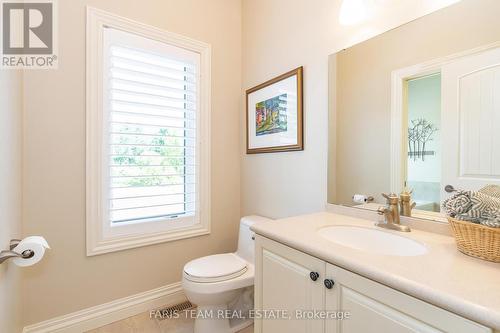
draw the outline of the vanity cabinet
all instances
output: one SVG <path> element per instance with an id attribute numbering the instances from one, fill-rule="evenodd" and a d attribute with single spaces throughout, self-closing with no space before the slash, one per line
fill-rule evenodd
<path id="1" fill-rule="evenodd" d="M 491 329 L 361 276 L 279 243 L 258 235 L 256 241 L 255 302 L 256 314 L 255 333 L 356 333 L 373 332 L 396 333 L 418 332 L 432 333 L 437 332 L 464 333 L 492 333 Z M 339 311 L 350 315 L 338 321 Z"/>
<path id="2" fill-rule="evenodd" d="M 324 320 L 296 320 L 287 318 L 287 314 L 291 314 L 298 309 L 320 309 L 324 307 L 325 301 L 325 289 L 322 282 L 326 269 L 325 263 L 321 260 L 277 243 L 257 236 L 256 243 L 257 247 L 255 285 L 257 293 L 255 295 L 256 309 L 261 310 L 274 310 L 268 313 L 260 312 L 268 317 L 264 320 L 255 319 L 260 323 L 260 330 L 255 327 L 255 332 L 268 332 L 305 333 L 324 332 Z M 287 311 L 285 313 L 279 311 Z"/>

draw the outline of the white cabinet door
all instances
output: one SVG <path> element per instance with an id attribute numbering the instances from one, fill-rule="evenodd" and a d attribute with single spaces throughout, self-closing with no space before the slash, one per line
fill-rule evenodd
<path id="1" fill-rule="evenodd" d="M 265 320 L 255 319 L 255 333 L 324 333 L 324 320 L 316 320 L 296 319 L 295 311 L 310 310 L 324 310 L 324 303 L 325 289 L 323 285 L 323 281 L 325 270 L 325 262 L 283 245 L 257 235 L 256 246 L 255 299 L 255 310 L 284 310 L 291 319 L 271 317 Z M 318 274 L 316 281 L 311 278 L 311 271 Z"/>
<path id="2" fill-rule="evenodd" d="M 461 333 L 491 333 L 490 329 L 471 321 L 380 284 L 338 267 L 327 264 L 326 269 L 326 278 L 331 279 L 335 282 L 333 288 L 326 291 L 326 311 L 347 311 L 351 314 L 348 319 L 340 320 L 326 320 L 326 333 L 356 333 L 373 332 L 396 333 L 434 333 L 438 332 Z"/>
<path id="3" fill-rule="evenodd" d="M 454 61 L 442 68 L 442 145 L 442 188 L 448 184 L 452 185 L 456 188 L 477 189 L 487 184 L 495 184 L 500 185 L 500 47 Z M 442 199 L 450 196 L 442 190 Z"/>

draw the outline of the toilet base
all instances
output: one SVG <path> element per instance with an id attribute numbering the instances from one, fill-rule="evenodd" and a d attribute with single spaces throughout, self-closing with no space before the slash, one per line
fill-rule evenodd
<path id="1" fill-rule="evenodd" d="M 232 333 L 235 333 L 240 331 L 253 324 L 253 319 L 247 319 L 244 321 L 239 322 L 233 326 L 230 327 Z M 230 324 L 231 325 L 232 325 L 231 321 Z"/>
<path id="2" fill-rule="evenodd" d="M 211 333 L 215 332 L 220 333 L 235 333 L 253 324 L 253 319 L 238 320 L 233 322 L 229 319 L 220 317 L 220 312 L 224 313 L 228 309 L 227 305 L 222 305 L 198 306 L 197 311 L 199 315 L 195 320 L 194 327 L 194 333 Z"/>
<path id="3" fill-rule="evenodd" d="M 212 332 L 225 333 L 234 333 L 231 330 L 229 319 L 221 318 L 219 317 L 218 312 L 227 310 L 227 305 L 222 305 L 198 306 L 197 311 L 199 315 L 195 320 L 194 327 L 194 333 L 208 333 Z"/>

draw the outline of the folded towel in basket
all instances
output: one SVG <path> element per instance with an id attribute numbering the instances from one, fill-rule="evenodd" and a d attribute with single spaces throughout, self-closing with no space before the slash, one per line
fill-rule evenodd
<path id="1" fill-rule="evenodd" d="M 500 227 L 500 199 L 490 196 L 479 191 L 472 194 L 471 200 L 473 204 L 468 214 L 470 216 L 474 218 L 478 218 L 481 224 L 486 225 L 492 227 Z"/>
<path id="2" fill-rule="evenodd" d="M 500 186 L 490 185 L 478 191 L 459 191 L 451 197 L 443 202 L 443 208 L 446 210 L 447 214 L 453 217 L 492 227 L 500 227 Z"/>
<path id="3" fill-rule="evenodd" d="M 496 185 L 488 185 L 478 191 L 484 194 L 500 199 L 500 186 Z"/>
<path id="4" fill-rule="evenodd" d="M 473 204 L 471 199 L 472 195 L 472 191 L 459 190 L 453 195 L 444 201 L 442 205 L 448 215 L 452 217 L 455 217 L 459 215 L 467 213 L 471 209 Z"/>

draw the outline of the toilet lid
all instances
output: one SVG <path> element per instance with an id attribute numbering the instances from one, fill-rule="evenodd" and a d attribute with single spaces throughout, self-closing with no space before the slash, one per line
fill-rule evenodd
<path id="1" fill-rule="evenodd" d="M 185 277 L 189 280 L 196 282 L 216 282 L 231 279 L 239 276 L 246 272 L 247 268 L 247 265 L 245 261 L 232 253 L 227 253 L 225 254 L 220 254 L 203 257 L 193 260 L 186 264 L 184 268 Z"/>

